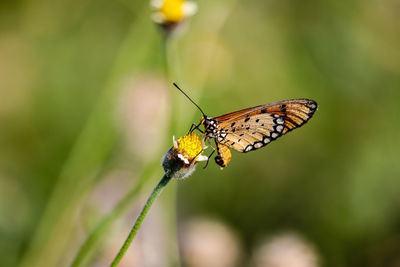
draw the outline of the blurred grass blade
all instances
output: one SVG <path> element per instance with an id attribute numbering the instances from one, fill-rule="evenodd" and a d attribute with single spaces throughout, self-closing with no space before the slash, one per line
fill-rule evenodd
<path id="1" fill-rule="evenodd" d="M 100 221 L 89 235 L 81 247 L 76 256 L 71 266 L 76 267 L 89 266 L 91 257 L 93 256 L 103 240 L 107 237 L 110 229 L 112 225 L 120 216 L 130 205 L 136 198 L 145 184 L 152 177 L 158 172 L 161 172 L 161 168 L 159 168 L 159 161 L 157 158 L 157 161 L 150 164 L 148 166 L 139 179 L 138 184 L 135 185 L 118 203 L 111 212 L 107 215 Z"/>
<path id="2" fill-rule="evenodd" d="M 79 137 L 61 172 L 59 179 L 37 229 L 20 266 L 58 266 L 66 250 L 74 225 L 74 219 L 77 214 L 79 206 L 87 190 L 95 179 L 98 172 L 105 162 L 117 140 L 118 135 L 114 126 L 114 109 L 115 97 L 121 81 L 124 76 L 129 75 L 143 62 L 146 56 L 151 55 L 149 44 L 155 36 L 153 26 L 149 18 L 147 2 L 142 5 L 140 15 L 132 24 L 131 28 L 121 46 L 110 75 L 109 82 L 105 87 L 82 133 Z"/>

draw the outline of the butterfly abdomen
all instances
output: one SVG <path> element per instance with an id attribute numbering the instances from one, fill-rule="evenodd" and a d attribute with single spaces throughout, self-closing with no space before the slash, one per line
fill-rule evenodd
<path id="1" fill-rule="evenodd" d="M 231 154 L 230 149 L 226 146 L 216 142 L 218 155 L 215 158 L 215 162 L 222 168 L 226 167 L 230 161 L 231 159 Z"/>

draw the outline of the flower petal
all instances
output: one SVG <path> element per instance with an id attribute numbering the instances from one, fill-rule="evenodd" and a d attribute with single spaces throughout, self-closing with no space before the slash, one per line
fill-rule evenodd
<path id="1" fill-rule="evenodd" d="M 164 14 L 160 12 L 154 12 L 152 15 L 152 19 L 155 23 L 159 23 L 160 24 L 164 23 L 166 19 Z"/>
<path id="2" fill-rule="evenodd" d="M 156 9 L 160 9 L 162 6 L 164 2 L 164 0 L 151 0 L 151 6 Z"/>
<path id="3" fill-rule="evenodd" d="M 182 154 L 178 154 L 178 158 L 180 158 L 185 164 L 189 164 L 190 163 L 188 159 L 183 156 Z"/>
<path id="4" fill-rule="evenodd" d="M 185 17 L 191 16 L 195 14 L 197 10 L 197 4 L 193 2 L 185 2 L 182 6 L 182 10 Z"/>
<path id="5" fill-rule="evenodd" d="M 208 159 L 208 157 L 204 155 L 199 155 L 196 160 L 197 161 L 207 161 Z"/>

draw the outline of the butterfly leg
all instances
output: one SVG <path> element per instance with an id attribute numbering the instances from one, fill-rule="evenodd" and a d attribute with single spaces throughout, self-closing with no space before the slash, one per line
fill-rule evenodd
<path id="1" fill-rule="evenodd" d="M 209 155 L 206 163 L 204 167 L 202 168 L 205 169 L 208 165 L 209 161 L 212 155 L 213 155 L 215 151 L 214 149 L 210 155 Z"/>
<path id="2" fill-rule="evenodd" d="M 208 143 L 214 151 L 218 150 L 211 144 L 213 143 L 211 143 L 209 138 L 207 138 L 207 141 Z"/>
<path id="3" fill-rule="evenodd" d="M 213 146 L 210 141 L 210 139 L 205 136 L 203 139 L 203 145 L 204 147 L 204 142 L 206 142 L 207 140 L 207 142 L 211 147 L 213 149 L 212 153 L 208 156 L 208 159 L 204 167 L 202 168 L 205 169 L 208 165 L 209 161 L 211 157 L 214 153 L 216 150 Z"/>
<path id="4" fill-rule="evenodd" d="M 189 164 L 191 165 L 194 160 L 205 150 L 201 150 L 190 162 Z M 208 163 L 208 160 L 207 161 Z"/>
<path id="5" fill-rule="evenodd" d="M 191 127 L 190 128 L 188 133 L 192 133 L 193 131 L 197 129 L 199 131 L 202 133 L 203 133 L 205 132 L 200 129 L 199 128 L 200 124 L 201 126 L 201 121 L 199 124 L 192 123 Z"/>

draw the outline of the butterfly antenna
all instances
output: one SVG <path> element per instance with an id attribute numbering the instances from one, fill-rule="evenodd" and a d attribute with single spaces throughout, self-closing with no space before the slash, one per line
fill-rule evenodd
<path id="1" fill-rule="evenodd" d="M 173 83 L 174 86 L 180 91 L 194 104 L 201 112 L 204 116 L 206 116 L 202 109 L 185 93 L 176 83 Z"/>

